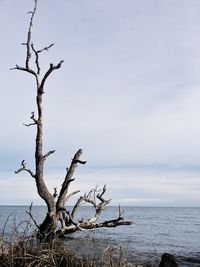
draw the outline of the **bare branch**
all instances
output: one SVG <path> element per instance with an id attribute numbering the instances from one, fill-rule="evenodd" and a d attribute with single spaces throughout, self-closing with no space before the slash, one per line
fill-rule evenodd
<path id="1" fill-rule="evenodd" d="M 84 197 L 82 196 L 80 196 L 73 208 L 71 214 L 72 218 L 76 217 L 75 216 L 75 212 L 76 213 L 78 208 L 83 201 L 84 201 Z"/>
<path id="2" fill-rule="evenodd" d="M 29 208 L 29 211 L 26 211 L 26 212 L 30 217 L 38 229 L 39 229 L 39 226 L 34 218 L 32 214 L 32 208 L 33 202 L 32 202 Z"/>
<path id="3" fill-rule="evenodd" d="M 25 168 L 26 166 L 25 160 L 22 160 L 21 164 L 22 168 Z"/>
<path id="4" fill-rule="evenodd" d="M 119 204 L 119 217 L 123 217 L 122 216 L 124 213 L 124 211 L 121 211 L 121 208 Z"/>
<path id="5" fill-rule="evenodd" d="M 108 228 L 114 228 L 118 226 L 129 225 L 133 224 L 133 222 L 131 221 L 122 221 L 121 217 L 116 219 L 110 220 L 109 221 L 105 221 L 102 223 L 88 223 L 88 221 L 82 221 L 75 225 L 73 224 L 70 225 L 57 232 L 58 235 L 61 235 L 74 232 L 78 230 L 82 230 L 81 231 L 88 229 L 103 228 L 107 227 Z"/>
<path id="6" fill-rule="evenodd" d="M 102 198 L 102 197 L 106 191 L 106 185 L 104 185 L 102 190 L 101 194 L 97 194 L 97 198 L 102 202 L 106 201 Z"/>
<path id="7" fill-rule="evenodd" d="M 32 42 L 31 47 L 35 54 L 35 62 L 37 70 L 37 73 L 39 76 L 40 72 L 39 58 L 38 52 L 34 49 L 34 46 Z"/>
<path id="8" fill-rule="evenodd" d="M 92 192 L 95 192 L 95 189 L 91 189 L 93 190 L 89 191 L 89 193 L 83 197 L 85 202 L 92 204 L 96 210 L 96 204 L 95 199 L 93 200 L 92 201 L 91 196 Z"/>
<path id="9" fill-rule="evenodd" d="M 23 168 L 18 169 L 16 172 L 15 170 L 15 174 L 17 174 L 21 172 L 22 171 L 27 171 L 34 179 L 35 177 L 35 176 L 31 170 L 29 169 Z"/>
<path id="10" fill-rule="evenodd" d="M 48 46 L 42 49 L 37 51 L 37 53 L 40 53 L 44 51 L 48 51 L 53 45 L 54 47 L 54 43 L 53 43 Z"/>
<path id="11" fill-rule="evenodd" d="M 27 41 L 26 45 L 27 51 L 26 60 L 25 64 L 27 71 L 29 68 L 29 62 L 31 58 L 31 37 L 32 33 L 33 21 L 36 11 L 37 7 L 37 4 L 38 0 L 35 0 L 35 3 L 33 11 L 28 12 L 30 15 L 31 13 L 31 16 L 28 30 Z"/>
<path id="12" fill-rule="evenodd" d="M 12 68 L 9 69 L 12 70 L 19 70 L 27 72 L 33 75 L 37 78 L 37 74 L 34 70 L 30 69 L 29 63 L 31 58 L 31 50 L 32 42 L 31 37 L 32 33 L 33 21 L 37 8 L 37 6 L 38 0 L 34 0 L 34 6 L 33 11 L 28 12 L 28 14 L 31 14 L 31 16 L 28 29 L 27 38 L 27 39 L 26 43 L 23 43 L 21 44 L 26 46 L 26 52 L 25 67 L 23 67 L 16 65 L 16 67 Z"/>
<path id="13" fill-rule="evenodd" d="M 98 196 L 97 198 L 96 192 L 97 192 L 97 188 L 90 190 L 88 194 L 86 194 L 83 196 L 79 197 L 79 198 L 73 208 L 71 214 L 72 218 L 74 218 L 75 214 L 77 211 L 82 202 L 85 202 L 91 204 L 95 209 L 95 213 L 94 217 L 92 217 L 83 222 L 88 228 L 95 224 L 95 223 L 98 219 L 101 213 L 106 207 L 110 202 L 110 200 L 104 200 L 102 197 L 103 195 L 106 191 L 106 187 L 105 184 L 100 195 L 99 193 Z M 100 203 L 97 204 L 96 202 L 96 198 L 100 199 Z"/>
<path id="14" fill-rule="evenodd" d="M 29 169 L 26 168 L 26 165 L 25 160 L 22 160 L 21 165 L 23 167 L 19 168 L 16 172 L 15 170 L 15 174 L 17 174 L 21 172 L 21 171 L 25 171 L 29 173 L 33 178 L 35 178 L 35 174 Z"/>
<path id="15" fill-rule="evenodd" d="M 31 117 L 30 117 L 37 125 L 38 122 L 39 121 L 35 119 L 35 115 L 34 112 L 31 112 Z"/>
<path id="16" fill-rule="evenodd" d="M 35 122 L 27 124 L 22 124 L 27 127 L 31 126 L 36 125 L 38 124 L 38 120 L 36 120 L 34 116 L 34 112 L 31 112 L 31 116 L 30 119 L 31 119 Z"/>
<path id="17" fill-rule="evenodd" d="M 69 232 L 74 232 L 78 230 L 82 231 L 83 230 L 80 226 L 80 223 L 76 223 L 73 219 L 71 215 L 70 211 L 69 211 L 64 208 L 63 209 L 58 211 L 58 217 L 61 223 L 61 229 L 56 232 L 57 236 L 59 236 L 64 235 L 66 232 L 71 233 Z"/>
<path id="18" fill-rule="evenodd" d="M 26 67 L 23 67 L 16 65 L 17 66 L 9 69 L 12 70 L 20 70 L 26 72 L 27 72 L 33 75 L 37 78 L 37 75 L 34 70 L 25 68 Z"/>
<path id="19" fill-rule="evenodd" d="M 85 164 L 87 163 L 87 161 L 75 160 L 74 163 Z"/>
<path id="20" fill-rule="evenodd" d="M 46 160 L 47 157 L 52 154 L 55 153 L 56 150 L 52 150 L 48 152 L 43 156 L 44 161 L 45 160 Z"/>
<path id="21" fill-rule="evenodd" d="M 32 123 L 28 124 L 22 124 L 27 127 L 28 127 L 36 125 L 36 123 Z"/>
<path id="22" fill-rule="evenodd" d="M 77 166 L 79 160 L 82 153 L 82 149 L 79 149 L 76 153 L 73 158 L 69 169 L 67 169 L 67 171 L 64 182 L 63 183 L 60 192 L 56 205 L 58 209 L 63 208 L 65 203 L 66 196 L 68 191 L 69 184 L 74 180 L 73 176 L 75 169 Z"/>
<path id="23" fill-rule="evenodd" d="M 43 51 L 47 51 L 54 45 L 53 43 L 50 45 L 40 50 L 36 50 L 34 47 L 33 43 L 32 42 L 31 47 L 35 55 L 35 62 L 37 70 L 37 74 L 39 75 L 40 74 L 40 70 L 39 57 L 39 53 L 42 53 Z"/>
<path id="24" fill-rule="evenodd" d="M 117 219 L 107 220 L 102 223 L 97 224 L 96 227 L 96 228 L 103 227 L 116 227 L 122 225 L 130 225 L 134 222 L 130 221 L 124 221 L 124 217 L 123 219 L 122 215 L 124 212 L 123 210 L 122 212 L 119 204 L 119 215 Z"/>
<path id="25" fill-rule="evenodd" d="M 39 90 L 43 93 L 44 93 L 44 86 L 45 82 L 48 77 L 54 70 L 59 69 L 64 61 L 62 60 L 56 65 L 54 65 L 51 63 L 49 68 L 47 72 L 45 74 L 41 82 Z"/>
<path id="26" fill-rule="evenodd" d="M 95 209 L 96 213 L 95 213 L 94 217 L 89 218 L 87 221 L 84 222 L 87 224 L 93 224 L 97 221 L 99 217 L 102 212 L 110 202 L 110 200 L 104 200 L 102 196 L 106 191 L 106 185 L 104 185 L 104 186 L 101 193 L 96 195 L 97 190 L 96 188 L 91 190 L 88 194 L 84 196 L 82 201 L 84 201 L 91 204 Z M 100 201 L 97 205 L 96 201 L 96 199 L 97 197 Z M 93 200 L 92 197 L 92 193 L 94 193 Z"/>
<path id="27" fill-rule="evenodd" d="M 70 222 L 79 230 L 82 230 L 80 226 L 78 226 L 80 225 L 76 223 L 73 219 L 70 212 L 65 209 L 65 212 L 68 214 Z"/>
<path id="28" fill-rule="evenodd" d="M 123 221 L 123 219 L 121 218 L 116 218 L 118 219 L 108 220 L 110 221 L 105 221 L 102 223 L 97 224 L 95 225 L 96 227 L 94 228 L 107 227 L 116 227 L 122 225 L 130 225 L 134 223 L 131 221 Z"/>

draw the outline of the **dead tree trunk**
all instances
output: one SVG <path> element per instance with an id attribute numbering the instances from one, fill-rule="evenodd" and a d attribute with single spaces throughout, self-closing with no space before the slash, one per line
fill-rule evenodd
<path id="1" fill-rule="evenodd" d="M 54 194 L 50 193 L 44 181 L 44 166 L 46 158 L 55 152 L 55 150 L 51 150 L 45 154 L 43 151 L 43 98 L 45 83 L 48 77 L 57 69 L 61 68 L 63 61 L 62 59 L 57 65 L 51 64 L 42 77 L 40 73 L 40 54 L 45 51 L 47 51 L 54 45 L 52 44 L 39 50 L 36 49 L 32 41 L 32 30 L 34 17 L 37 9 L 38 0 L 34 0 L 34 6 L 33 11 L 29 12 L 31 16 L 30 19 L 27 36 L 27 41 L 21 45 L 26 46 L 26 51 L 25 66 L 16 65 L 12 70 L 18 70 L 26 72 L 34 77 L 36 84 L 36 101 L 37 115 L 33 111 L 30 118 L 32 122 L 24 125 L 28 127 L 32 126 L 36 127 L 35 158 L 35 173 L 26 167 L 25 159 L 21 162 L 21 167 L 14 173 L 18 173 L 24 171 L 28 172 L 35 180 L 38 194 L 46 203 L 48 211 L 44 220 L 40 226 L 38 226 L 38 232 L 42 239 L 51 237 L 56 234 L 60 235 L 70 233 L 78 230 L 105 227 L 115 227 L 119 225 L 124 225 L 132 223 L 130 222 L 124 222 L 119 208 L 119 218 L 100 223 L 96 223 L 101 213 L 109 203 L 110 201 L 103 198 L 106 191 L 106 185 L 101 192 L 97 192 L 97 189 L 93 189 L 88 193 L 78 199 L 72 211 L 66 210 L 65 205 L 69 198 L 79 192 L 79 190 L 68 194 L 70 182 L 75 181 L 73 177 L 75 169 L 78 164 L 84 164 L 87 162 L 80 159 L 82 153 L 81 149 L 77 151 L 73 158 L 70 166 L 67 170 L 66 175 L 58 196 L 57 195 L 57 191 L 55 190 Z M 90 203 L 94 208 L 95 212 L 94 217 L 85 220 L 75 221 L 75 214 L 81 203 Z M 60 227 L 58 231 L 58 224 L 60 224 Z M 34 63 L 31 62 L 34 58 Z"/>

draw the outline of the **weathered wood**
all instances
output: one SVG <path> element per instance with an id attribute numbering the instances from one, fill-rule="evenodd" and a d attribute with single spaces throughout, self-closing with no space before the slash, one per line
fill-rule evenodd
<path id="1" fill-rule="evenodd" d="M 64 208 L 66 196 L 67 195 L 69 186 L 72 181 L 74 181 L 73 177 L 75 169 L 78 165 L 78 163 L 80 159 L 82 153 L 83 153 L 82 149 L 79 149 L 76 153 L 73 158 L 69 169 L 67 169 L 67 172 L 63 183 L 60 191 L 58 199 L 56 204 L 57 210 L 62 209 Z"/>
<path id="2" fill-rule="evenodd" d="M 69 185 L 75 180 L 73 176 L 76 168 L 79 164 L 86 164 L 86 161 L 82 161 L 80 158 L 83 152 L 81 148 L 76 152 L 67 171 L 61 188 L 58 195 L 55 187 L 53 194 L 49 191 L 44 179 L 44 165 L 46 160 L 51 154 L 55 153 L 55 150 L 51 150 L 45 154 L 43 152 L 43 126 L 44 122 L 43 113 L 43 102 L 44 88 L 46 81 L 55 70 L 60 69 L 64 61 L 62 60 L 57 64 L 50 63 L 49 68 L 45 71 L 43 76 L 41 75 L 40 58 L 40 53 L 47 51 L 54 45 L 52 44 L 39 50 L 35 49 L 35 46 L 32 40 L 32 31 L 34 19 L 37 8 L 38 0 L 34 0 L 34 6 L 33 11 L 29 12 L 31 16 L 28 29 L 27 38 L 27 42 L 22 44 L 26 47 L 25 67 L 17 65 L 11 70 L 19 70 L 25 72 L 34 76 L 36 89 L 36 114 L 32 111 L 30 119 L 34 122 L 23 125 L 28 127 L 34 125 L 36 128 L 35 153 L 35 173 L 26 167 L 25 159 L 22 161 L 21 166 L 16 172 L 26 171 L 35 179 L 38 195 L 43 199 L 47 206 L 47 213 L 45 218 L 41 225 L 38 226 L 31 213 L 31 207 L 28 213 L 30 215 L 38 229 L 39 238 L 46 239 L 54 237 L 55 235 L 68 234 L 75 231 L 103 227 L 115 227 L 121 225 L 129 225 L 131 222 L 123 220 L 121 211 L 119 207 L 119 216 L 115 219 L 105 221 L 101 223 L 97 223 L 98 220 L 102 212 L 110 202 L 110 200 L 105 200 L 104 195 L 106 192 L 106 184 L 100 192 L 96 189 L 92 189 L 89 193 L 79 197 L 71 212 L 66 209 L 65 206 L 68 199 L 79 192 L 79 189 L 69 194 Z M 75 214 L 82 203 L 89 204 L 93 206 L 95 212 L 93 217 L 79 220 L 75 220 Z M 58 229 L 59 221 L 60 223 L 60 228 Z"/>

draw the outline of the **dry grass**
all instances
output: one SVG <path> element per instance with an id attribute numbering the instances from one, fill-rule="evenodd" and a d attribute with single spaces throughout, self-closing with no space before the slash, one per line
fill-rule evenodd
<path id="1" fill-rule="evenodd" d="M 0 263 L 0 267 L 20 267 L 24 266 L 31 267 L 48 267 L 52 266 L 63 267 L 138 267 L 143 265 L 136 265 L 129 263 L 123 254 L 121 248 L 117 247 L 108 247 L 103 253 L 102 258 L 92 258 L 88 255 L 89 256 L 80 256 L 73 250 L 64 242 L 60 240 L 55 240 L 49 243 L 44 243 L 38 244 L 31 238 L 25 238 L 20 241 L 7 242 L 2 239 L 1 240 Z"/>
<path id="2" fill-rule="evenodd" d="M 11 236 L 9 237 L 9 241 L 4 235 L 6 229 L 9 217 L 8 217 L 0 235 L 0 267 L 54 267 L 52 266 L 59 267 L 149 267 L 153 265 L 141 265 L 130 263 L 127 259 L 126 255 L 120 247 L 108 247 L 102 252 L 96 253 L 101 256 L 92 257 L 90 252 L 85 247 L 85 253 L 79 253 L 79 245 L 76 252 L 72 247 L 67 244 L 66 240 L 56 239 L 50 242 L 41 243 L 37 242 L 35 235 L 30 235 L 31 224 L 29 220 L 17 223 L 15 219 L 13 224 Z"/>
<path id="3" fill-rule="evenodd" d="M 74 252 L 68 247 L 62 244 L 57 242 L 45 243 L 33 246 L 28 243 L 23 241 L 15 244 L 10 244 L 5 246 L 0 256 L 0 266 L 4 267 L 11 266 L 15 267 L 26 266 L 32 267 L 57 266 L 75 266 L 73 267 L 80 266 L 92 266 L 88 261 L 88 265 L 84 265 L 84 260 L 76 256 L 75 252 Z"/>

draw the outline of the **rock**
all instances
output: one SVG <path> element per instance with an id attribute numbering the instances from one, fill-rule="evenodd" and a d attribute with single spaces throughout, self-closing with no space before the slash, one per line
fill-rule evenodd
<path id="1" fill-rule="evenodd" d="M 178 264 L 177 264 L 173 255 L 168 253 L 164 253 L 162 256 L 161 261 L 159 267 L 178 267 Z"/>

